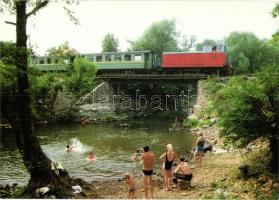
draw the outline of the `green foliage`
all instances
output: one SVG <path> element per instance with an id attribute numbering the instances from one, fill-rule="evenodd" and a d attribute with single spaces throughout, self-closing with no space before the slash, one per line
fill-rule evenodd
<path id="1" fill-rule="evenodd" d="M 279 46 L 279 31 L 277 31 L 277 32 L 273 34 L 272 39 L 272 43 L 278 46 Z M 274 8 L 273 7 L 272 13 L 271 13 L 274 18 L 279 16 L 279 4 L 278 2 Z"/>
<path id="2" fill-rule="evenodd" d="M 161 20 L 163 21 L 156 22 L 151 25 L 143 34 L 138 40 L 134 41 L 130 41 L 133 50 L 151 50 L 160 55 L 162 52 L 169 51 L 175 51 L 179 48 L 177 42 L 179 34 L 176 30 L 176 25 L 174 20 Z"/>
<path id="3" fill-rule="evenodd" d="M 3 64 L 8 65 L 15 65 L 16 63 L 16 50 L 17 52 L 16 44 L 14 42 L 10 41 L 0 41 L 0 59 Z M 27 49 L 27 53 L 30 58 L 31 55 L 32 57 L 34 53 L 32 49 Z"/>
<path id="4" fill-rule="evenodd" d="M 279 65 L 265 68 L 258 72 L 255 78 L 239 77 L 233 77 L 225 84 L 218 84 L 222 87 L 212 96 L 214 109 L 217 111 L 219 118 L 219 124 L 222 128 L 220 134 L 220 136 L 224 138 L 226 142 L 238 147 L 243 147 L 253 140 L 262 136 L 268 137 L 276 134 L 276 130 L 278 130 L 278 125 L 276 122 L 279 111 Z"/>
<path id="5" fill-rule="evenodd" d="M 38 109 L 43 110 L 43 107 L 47 106 L 47 111 L 51 112 L 58 94 L 58 92 L 63 90 L 63 78 L 61 75 L 50 73 L 52 74 L 44 74 L 41 76 L 30 79 L 31 86 L 30 91 L 33 97 L 33 100 Z"/>
<path id="6" fill-rule="evenodd" d="M 199 123 L 199 120 L 194 118 L 190 118 L 186 119 L 183 123 L 185 127 L 189 128 L 193 128 L 198 127 Z"/>
<path id="7" fill-rule="evenodd" d="M 251 33 L 243 32 L 233 32 L 224 40 L 228 50 L 228 55 L 232 58 L 233 62 L 233 70 L 234 74 L 252 73 L 258 70 L 263 66 L 274 64 L 279 64 L 279 46 L 271 45 L 271 43 L 265 40 L 261 40 Z"/>
<path id="8" fill-rule="evenodd" d="M 104 38 L 102 42 L 102 52 L 117 52 L 118 50 L 119 45 L 118 40 L 113 34 L 109 33 L 107 33 Z"/>
<path id="9" fill-rule="evenodd" d="M 272 16 L 275 17 L 279 16 L 279 4 L 278 2 L 274 8 L 273 8 L 272 12 Z"/>
<path id="10" fill-rule="evenodd" d="M 47 50 L 49 56 L 58 57 L 63 59 L 68 58 L 70 58 L 74 56 L 78 53 L 75 49 L 70 47 L 69 43 L 67 41 L 65 42 L 59 46 L 57 47 L 53 47 Z"/>
<path id="11" fill-rule="evenodd" d="M 1 40 L 0 44 L 0 48 L 1 56 L 0 58 L 3 63 L 4 64 L 11 65 L 15 65 L 16 51 L 16 47 L 15 43 L 11 42 L 2 42 Z"/>
<path id="12" fill-rule="evenodd" d="M 84 94 L 90 92 L 94 86 L 94 80 L 96 73 L 97 69 L 95 65 L 91 62 L 88 61 L 84 58 L 79 57 L 75 59 L 74 64 L 74 68 L 70 76 L 66 77 L 65 80 L 65 84 L 69 92 L 72 92 L 75 96 L 79 97 L 79 96 Z"/>
<path id="13" fill-rule="evenodd" d="M 199 43 L 196 44 L 196 50 L 198 51 L 202 51 L 204 46 L 212 46 L 217 45 L 217 41 L 209 39 L 205 39 L 203 42 Z"/>

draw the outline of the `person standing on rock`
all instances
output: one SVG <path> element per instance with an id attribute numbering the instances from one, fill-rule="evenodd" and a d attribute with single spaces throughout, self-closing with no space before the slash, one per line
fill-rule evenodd
<path id="1" fill-rule="evenodd" d="M 196 143 L 196 149 L 194 155 L 195 162 L 197 167 L 201 167 L 202 159 L 203 154 L 204 150 L 205 139 L 202 133 L 200 133 Z"/>
<path id="2" fill-rule="evenodd" d="M 153 170 L 155 163 L 155 157 L 153 153 L 149 151 L 149 146 L 145 146 L 144 149 L 144 151 L 141 158 L 142 159 L 143 169 L 143 175 L 144 173 L 143 182 L 144 188 L 145 198 L 148 198 L 148 188 L 150 188 L 151 198 L 153 198 L 153 187 L 152 178 Z"/>

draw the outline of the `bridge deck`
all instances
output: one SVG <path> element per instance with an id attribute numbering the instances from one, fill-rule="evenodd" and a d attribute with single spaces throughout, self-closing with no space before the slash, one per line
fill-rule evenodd
<path id="1" fill-rule="evenodd" d="M 132 79 L 149 80 L 182 80 L 201 79 L 207 79 L 208 77 L 208 75 L 202 74 L 192 74 L 189 73 L 185 74 L 106 74 L 98 75 L 97 78 L 102 79 Z"/>

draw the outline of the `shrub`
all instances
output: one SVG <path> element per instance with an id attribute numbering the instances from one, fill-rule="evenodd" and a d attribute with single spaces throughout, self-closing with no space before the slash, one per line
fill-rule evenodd
<path id="1" fill-rule="evenodd" d="M 198 126 L 199 124 L 199 120 L 197 119 L 191 118 L 189 118 L 185 120 L 183 124 L 184 124 L 185 127 L 190 128 L 194 128 Z"/>

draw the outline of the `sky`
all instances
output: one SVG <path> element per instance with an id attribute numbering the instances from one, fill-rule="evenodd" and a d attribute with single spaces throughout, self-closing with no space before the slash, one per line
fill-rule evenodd
<path id="1" fill-rule="evenodd" d="M 279 1 L 271 0 L 260 0 L 256 1 L 248 0 L 237 1 L 227 0 L 197 0 L 195 1 L 183 0 L 176 1 L 172 0 L 140 0 L 142 1 L 128 0 L 121 1 L 119 0 L 80 0 L 79 5 L 72 7 L 76 17 L 80 20 L 80 25 L 75 25 L 64 12 L 61 2 L 56 3 L 52 2 L 28 21 L 28 28 L 29 42 L 32 46 L 36 46 L 35 51 L 40 55 L 44 55 L 47 49 L 61 44 L 66 41 L 81 53 L 87 53 L 100 52 L 102 49 L 102 41 L 104 37 L 108 32 L 113 34 L 119 39 L 119 48 L 123 51 L 127 50 L 130 46 L 127 40 L 135 40 L 140 37 L 145 30 L 154 22 L 165 19 L 176 19 L 177 31 L 187 35 L 195 35 L 198 42 L 208 38 L 218 40 L 222 40 L 233 31 L 245 31 L 252 32 L 260 38 L 270 38 L 275 31 L 279 28 L 279 18 L 273 19 L 270 13 L 272 9 Z M 15 26 L 4 23 L 4 21 L 15 21 L 15 17 L 5 13 L 0 15 L 0 41 L 15 41 Z"/>

